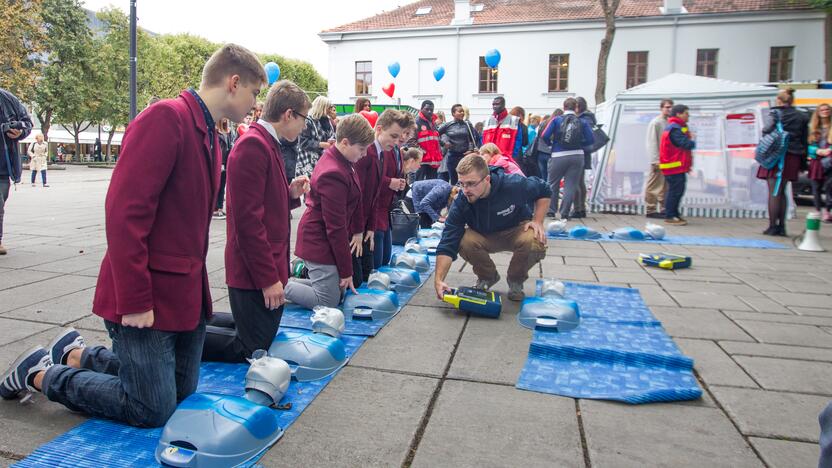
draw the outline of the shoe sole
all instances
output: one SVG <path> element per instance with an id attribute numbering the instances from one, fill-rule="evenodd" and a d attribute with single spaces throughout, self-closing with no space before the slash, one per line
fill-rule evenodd
<path id="1" fill-rule="evenodd" d="M 52 355 L 52 350 L 58 343 L 62 339 L 69 334 L 73 332 L 77 332 L 77 330 L 72 327 L 64 329 L 64 331 L 55 337 L 49 344 L 47 348 L 46 348 L 50 355 L 50 358 L 52 358 L 53 364 L 64 364 L 61 362 L 62 354 L 56 361 Z M 63 354 L 63 350 L 60 351 Z"/>
<path id="2" fill-rule="evenodd" d="M 6 381 L 18 368 L 23 362 L 27 358 L 42 346 L 35 345 L 19 356 L 18 357 L 7 371 L 3 375 L 0 381 L 0 386 L 2 386 Z M 22 392 L 26 390 L 25 388 L 22 390 L 20 390 L 12 396 L 6 397 L 7 396 L 2 396 L 3 399 L 8 400 L 16 399 L 20 394 Z M 26 386 L 26 382 L 23 382 L 24 387 Z M 25 380 L 26 376 L 23 377 Z"/>

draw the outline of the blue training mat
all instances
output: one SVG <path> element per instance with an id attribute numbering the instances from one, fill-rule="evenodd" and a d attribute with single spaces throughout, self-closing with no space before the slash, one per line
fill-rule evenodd
<path id="1" fill-rule="evenodd" d="M 143 429 L 108 420 L 90 419 L 62 435 L 39 447 L 25 459 L 13 466 L 18 467 L 80 467 L 84 468 L 117 467 L 157 467 L 154 454 L 163 428 Z M 200 380 L 197 392 L 206 392 L 237 396 L 244 396 L 244 383 L 249 364 L 202 363 L 200 371 Z M 281 427 L 285 430 L 296 420 L 336 374 L 320 380 L 300 383 L 293 380 L 281 403 L 291 403 L 290 410 L 277 410 Z M 365 341 L 367 337 L 343 335 L 347 356 L 351 357 Z M 253 460 L 248 466 L 252 466 L 257 460 Z M 281 325 L 281 330 L 287 329 Z"/>
<path id="2" fill-rule="evenodd" d="M 639 240 L 626 240 L 614 239 L 610 237 L 610 233 L 603 233 L 601 238 L 593 239 L 582 239 L 570 237 L 567 233 L 557 235 L 548 235 L 548 239 L 582 241 L 605 242 L 628 242 L 652 244 L 679 245 L 687 245 L 721 247 L 749 248 L 768 249 L 789 249 L 789 246 L 773 241 L 761 239 L 722 237 L 694 236 L 668 236 L 660 240 L 649 239 Z"/>
<path id="3" fill-rule="evenodd" d="M 535 330 L 526 363 L 518 379 L 516 388 L 577 398 L 614 400 L 634 404 L 699 399 L 702 392 L 692 372 L 693 360 L 683 355 L 644 303 L 637 289 L 570 283 L 566 283 L 566 298 L 577 301 L 581 310 L 581 323 L 575 330 L 561 333 L 545 330 Z"/>

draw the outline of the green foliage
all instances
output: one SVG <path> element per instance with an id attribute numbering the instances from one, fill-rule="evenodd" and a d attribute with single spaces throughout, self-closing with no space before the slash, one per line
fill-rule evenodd
<path id="1" fill-rule="evenodd" d="M 42 51 L 44 38 L 40 18 L 40 0 L 23 1 L 9 0 L 0 0 L 0 58 L 0 82 L 2 86 L 14 94 L 24 102 L 28 102 L 34 97 L 35 83 L 40 73 L 40 59 L 39 55 Z"/>
<path id="2" fill-rule="evenodd" d="M 813 7 L 827 9 L 832 9 L 832 0 L 810 0 L 810 3 Z"/>
<path id="3" fill-rule="evenodd" d="M 257 54 L 263 64 L 270 62 L 276 62 L 281 69 L 280 80 L 285 79 L 293 81 L 305 91 L 311 99 L 327 92 L 327 82 L 314 68 L 310 63 L 303 61 L 293 59 L 289 59 L 276 54 Z"/>

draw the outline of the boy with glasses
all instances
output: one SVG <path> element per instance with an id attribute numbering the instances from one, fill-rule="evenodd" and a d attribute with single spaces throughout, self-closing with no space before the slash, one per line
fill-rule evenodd
<path id="1" fill-rule="evenodd" d="M 445 222 L 445 228 L 436 253 L 435 291 L 439 300 L 451 288 L 444 282 L 451 265 L 458 254 L 471 264 L 477 277 L 476 288 L 488 289 L 501 279 L 489 254 L 504 251 L 514 252 L 507 271 L 508 299 L 518 302 L 524 298 L 523 284 L 528 277 L 528 270 L 546 255 L 546 236 L 543 224 L 552 193 L 548 185 L 538 178 L 507 174 L 500 168 L 489 168 L 484 159 L 477 154 L 470 154 L 462 159 L 457 167 L 458 185 L 463 196 L 458 196 L 452 204 Z"/>

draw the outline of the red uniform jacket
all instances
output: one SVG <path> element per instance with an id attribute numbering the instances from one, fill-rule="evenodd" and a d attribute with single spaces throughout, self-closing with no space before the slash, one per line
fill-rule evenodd
<path id="1" fill-rule="evenodd" d="M 489 119 L 483 131 L 482 140 L 482 144 L 493 143 L 497 145 L 502 154 L 506 155 L 510 158 L 513 153 L 518 132 L 519 124 L 519 118 L 508 114 L 505 110 L 499 115 L 492 115 Z"/>
<path id="2" fill-rule="evenodd" d="M 660 162 L 659 167 L 664 175 L 684 174 L 690 171 L 692 164 L 692 149 L 695 148 L 695 142 L 689 139 L 687 123 L 676 117 L 670 117 L 660 140 Z"/>
<path id="3" fill-rule="evenodd" d="M 190 331 L 198 326 L 203 308 L 210 317 L 212 306 L 205 260 L 207 255 L 209 227 L 216 200 L 222 163 L 219 143 L 215 131 L 213 147 L 209 139 L 204 115 L 194 96 L 184 91 L 177 99 L 162 101 L 142 112 L 128 127 L 124 137 L 122 151 L 112 177 L 105 203 L 105 218 L 108 247 L 100 269 L 93 305 L 93 312 L 109 321 L 120 323 L 122 315 L 154 311 L 154 329 L 166 331 Z"/>
<path id="4" fill-rule="evenodd" d="M 374 225 L 375 204 L 380 187 L 381 175 L 381 169 L 378 156 L 378 150 L 375 142 L 368 147 L 366 156 L 359 160 L 354 166 L 361 188 L 362 195 L 359 226 L 361 226 L 361 230 L 353 233 L 371 231 L 375 230 Z"/>
<path id="5" fill-rule="evenodd" d="M 295 254 L 304 260 L 327 265 L 336 265 L 340 278 L 352 277 L 352 258 L 349 246 L 351 221 L 355 219 L 360 212 L 360 204 L 362 197 L 360 183 L 352 164 L 339 152 L 335 145 L 325 151 L 314 168 L 311 179 L 311 189 L 306 198 L 306 208 L 299 225 Z"/>
<path id="6" fill-rule="evenodd" d="M 227 230 L 227 240 L 225 252 L 226 282 L 231 287 L 242 289 L 263 289 L 279 281 L 285 285 L 289 275 L 290 234 L 291 228 L 289 216 L 291 209 L 300 206 L 299 199 L 291 199 L 282 157 L 277 142 L 267 129 L 254 122 L 242 138 L 238 139 L 229 156 L 227 167 L 227 193 L 228 215 L 226 222 Z"/>
<path id="7" fill-rule="evenodd" d="M 435 123 L 438 118 L 434 113 L 429 122 L 420 111 L 416 120 L 417 138 L 418 143 L 424 153 L 422 160 L 422 164 L 426 164 L 434 168 L 438 168 L 443 158 L 440 145 L 440 138 Z"/>
<path id="8" fill-rule="evenodd" d="M 392 150 L 383 152 L 383 165 L 381 169 L 381 178 L 374 211 L 374 230 L 379 231 L 387 231 L 390 227 L 389 223 L 390 219 L 390 208 L 394 197 L 397 192 L 390 189 L 390 183 L 392 179 L 400 177 L 396 156 Z"/>

